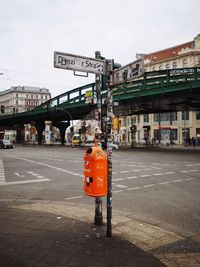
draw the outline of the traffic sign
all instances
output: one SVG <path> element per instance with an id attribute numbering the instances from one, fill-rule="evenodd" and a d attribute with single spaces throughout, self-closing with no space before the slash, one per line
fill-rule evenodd
<path id="1" fill-rule="evenodd" d="M 77 71 L 89 73 L 100 74 L 105 74 L 106 72 L 106 61 L 104 60 L 92 58 L 76 55 L 71 54 L 67 53 L 57 52 L 55 50 L 54 55 L 54 67 L 68 70 L 72 70 Z"/>

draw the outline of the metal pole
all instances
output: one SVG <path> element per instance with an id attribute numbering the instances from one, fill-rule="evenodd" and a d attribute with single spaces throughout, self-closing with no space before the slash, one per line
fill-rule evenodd
<path id="1" fill-rule="evenodd" d="M 107 237 L 112 237 L 112 145 L 111 147 L 112 139 L 112 128 L 113 108 L 113 94 L 109 79 L 110 79 L 109 71 L 107 75 L 108 76 L 107 93 L 107 120 L 106 118 L 107 125 L 107 129 L 106 133 L 107 137 L 107 147 L 108 167 L 108 184 L 107 203 Z M 107 69 L 109 68 L 107 62 Z"/>
<path id="2" fill-rule="evenodd" d="M 100 197 L 96 197 L 95 200 L 95 211 L 94 224 L 97 225 L 103 225 L 102 205 L 102 198 Z M 98 120 L 98 126 L 101 131 L 101 99 L 100 82 L 100 75 L 98 74 L 96 74 L 96 84 L 97 102 Z M 96 51 L 95 54 L 95 58 L 101 58 L 101 55 L 99 51 Z"/>

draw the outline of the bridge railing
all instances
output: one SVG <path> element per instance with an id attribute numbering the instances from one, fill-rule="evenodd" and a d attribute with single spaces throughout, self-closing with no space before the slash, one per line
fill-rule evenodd
<path id="1" fill-rule="evenodd" d="M 62 94 L 55 97 L 45 102 L 41 105 L 33 109 L 32 112 L 36 112 L 38 111 L 45 110 L 51 107 L 62 107 L 70 105 L 75 105 L 77 104 L 85 101 L 85 95 L 86 91 L 92 91 L 94 94 L 95 88 L 95 83 L 91 83 L 74 89 Z"/>
<path id="2" fill-rule="evenodd" d="M 195 67 L 193 68 L 187 68 L 175 69 L 163 70 L 159 71 L 145 72 L 143 76 L 140 77 L 129 82 L 123 83 L 117 85 L 113 85 L 113 94 L 115 99 L 124 99 L 135 96 L 136 97 L 138 96 L 149 95 L 157 93 L 163 93 L 168 91 L 177 90 L 183 88 L 183 87 L 188 88 L 188 83 L 196 82 L 200 81 L 200 67 Z"/>

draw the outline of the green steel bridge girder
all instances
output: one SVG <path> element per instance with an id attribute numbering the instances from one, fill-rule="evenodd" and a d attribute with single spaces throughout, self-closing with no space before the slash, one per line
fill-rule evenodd
<path id="1" fill-rule="evenodd" d="M 196 106 L 200 111 L 200 70 L 199 66 L 194 68 L 186 68 L 182 69 L 147 72 L 143 75 L 131 81 L 116 85 L 112 84 L 113 94 L 113 101 L 123 105 L 123 103 L 135 104 L 139 105 L 141 101 L 153 101 L 160 98 L 168 98 L 173 97 L 176 93 L 176 97 L 182 95 L 182 103 L 184 106 L 184 97 L 187 98 L 187 105 L 192 95 L 191 104 L 192 106 L 192 101 L 196 101 Z M 0 126 L 24 123 L 24 124 L 39 120 L 71 120 L 67 113 L 60 111 L 63 109 L 70 113 L 73 119 L 82 119 L 97 106 L 93 104 L 87 104 L 85 101 L 85 93 L 88 91 L 92 91 L 95 96 L 95 83 L 91 83 L 74 89 L 51 99 L 41 105 L 30 111 L 11 115 L 0 115 Z M 102 98 L 106 98 L 107 93 L 106 88 L 102 88 Z M 151 112 L 153 111 L 147 108 L 144 113 Z M 54 111 L 54 107 L 61 110 L 58 112 Z M 159 110 L 163 110 L 161 106 Z M 178 105 L 181 106 L 179 101 Z"/>

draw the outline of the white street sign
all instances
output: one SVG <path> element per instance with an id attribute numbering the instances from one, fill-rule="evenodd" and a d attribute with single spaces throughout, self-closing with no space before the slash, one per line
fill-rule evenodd
<path id="1" fill-rule="evenodd" d="M 93 58 L 84 57 L 82 56 L 65 53 L 59 52 L 54 52 L 54 67 L 64 69 L 77 71 L 90 73 L 101 74 L 105 74 L 105 62 L 106 61 Z"/>

